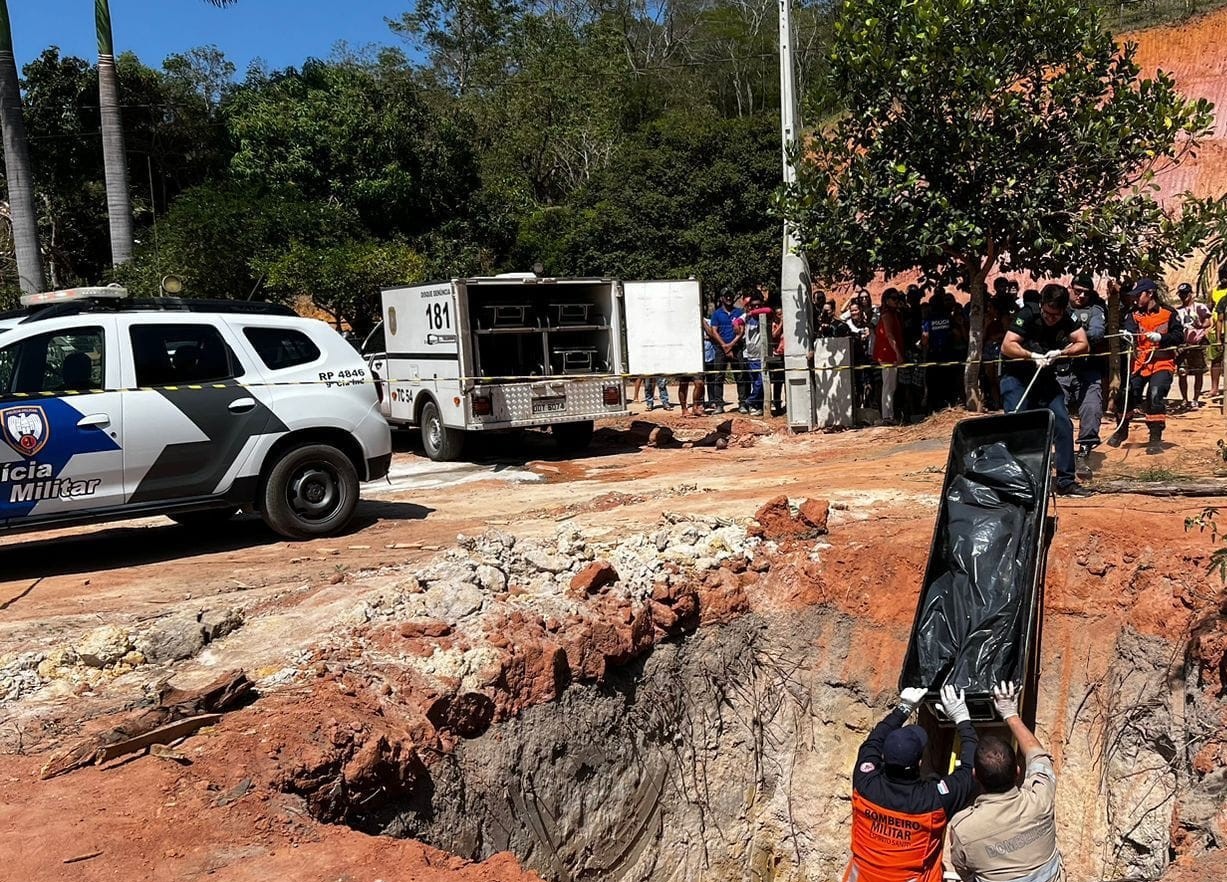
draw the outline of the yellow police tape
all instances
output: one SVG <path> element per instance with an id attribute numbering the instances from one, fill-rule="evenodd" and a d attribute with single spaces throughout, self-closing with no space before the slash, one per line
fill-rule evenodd
<path id="1" fill-rule="evenodd" d="M 629 380 L 646 376 L 641 374 L 605 372 L 600 373 L 541 375 L 518 375 L 439 378 L 432 376 L 396 379 L 363 376 L 327 379 L 250 382 L 228 381 L 203 384 L 162 385 L 107 389 L 58 390 L 0 393 L 0 398 L 27 399 L 64 398 L 106 392 L 175 392 L 277 387 L 320 386 L 343 388 L 384 383 L 407 384 L 439 379 L 476 384 L 557 382 L 571 380 Z M 767 367 L 770 374 L 838 373 L 848 371 L 866 371 L 939 367 L 964 367 L 974 361 L 967 359 L 952 361 L 925 361 L 862 365 L 842 365 L 807 368 Z M 1222 348 L 1222 344 L 1182 344 L 1162 350 L 1178 353 L 1215 348 Z M 1005 358 L 977 359 L 973 362 L 983 365 L 1032 361 L 1028 358 Z M 1111 358 L 1110 353 L 1086 353 L 1074 356 L 1063 356 L 1062 359 Z M 655 375 L 671 378 L 699 378 L 709 371 L 700 371 L 692 374 Z M 728 372 L 761 374 L 761 370 L 725 368 Z M 1128 352 L 1123 351 L 1115 357 L 1127 356 Z"/>

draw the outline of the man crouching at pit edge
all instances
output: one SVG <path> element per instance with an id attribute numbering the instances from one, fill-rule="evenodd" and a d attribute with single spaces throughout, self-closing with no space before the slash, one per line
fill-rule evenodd
<path id="1" fill-rule="evenodd" d="M 928 692 L 922 688 L 902 689 L 899 706 L 874 728 L 859 750 L 853 777 L 852 857 L 843 882 L 940 882 L 943 871 L 942 850 L 944 833 L 950 818 L 970 802 L 974 791 L 973 764 L 978 739 L 962 692 L 948 685 L 941 690 L 942 711 L 956 724 L 961 741 L 960 764 L 952 774 L 929 781 L 920 777 L 920 763 L 928 737 L 919 725 L 903 725 Z"/>

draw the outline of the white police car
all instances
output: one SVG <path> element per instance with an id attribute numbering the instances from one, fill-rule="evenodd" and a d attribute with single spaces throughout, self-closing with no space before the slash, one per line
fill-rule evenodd
<path id="1" fill-rule="evenodd" d="M 131 300 L 121 288 L 84 288 L 22 297 L 25 310 L 0 316 L 0 531 L 25 530 L 86 521 L 163 514 L 183 524 L 203 526 L 230 518 L 240 509 L 258 510 L 271 528 L 283 536 L 300 539 L 331 534 L 347 525 L 358 501 L 360 481 L 385 477 L 391 462 L 391 436 L 362 358 L 329 325 L 300 317 L 282 306 L 239 301 Z"/>

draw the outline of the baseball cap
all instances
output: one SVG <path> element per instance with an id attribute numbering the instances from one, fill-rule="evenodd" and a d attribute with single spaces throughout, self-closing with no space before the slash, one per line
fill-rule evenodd
<path id="1" fill-rule="evenodd" d="M 1145 292 L 1153 292 L 1157 290 L 1157 284 L 1152 280 L 1148 278 L 1141 278 L 1134 286 L 1131 290 L 1126 293 L 1126 296 L 1137 296 Z"/>
<path id="2" fill-rule="evenodd" d="M 1186 293 L 1191 293 L 1193 289 L 1191 284 L 1187 282 L 1181 282 L 1177 288 L 1177 292 L 1181 294 Z"/>
<path id="3" fill-rule="evenodd" d="M 892 731 L 887 735 L 883 747 L 883 759 L 886 764 L 908 769 L 918 768 L 927 742 L 927 736 L 923 728 L 917 725 L 909 725 Z"/>

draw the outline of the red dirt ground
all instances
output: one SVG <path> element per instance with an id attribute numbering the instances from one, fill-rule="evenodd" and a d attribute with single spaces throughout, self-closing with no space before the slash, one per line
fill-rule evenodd
<path id="1" fill-rule="evenodd" d="M 459 530 L 476 532 L 495 510 L 519 532 L 549 531 L 560 521 L 618 530 L 645 529 L 665 510 L 747 517 L 781 492 L 831 501 L 821 564 L 809 560 L 820 505 L 809 522 L 784 514 L 778 503 L 762 515 L 767 537 L 784 540 L 765 573 L 736 561 L 693 585 L 660 589 L 641 612 L 599 590 L 576 622 L 550 622 L 517 613 L 486 637 L 501 654 L 486 678 L 495 713 L 476 722 L 464 702 L 379 668 L 345 673 L 344 657 L 318 656 L 316 682 L 273 692 L 184 742 L 190 767 L 148 755 L 39 782 L 46 746 L 71 740 L 50 732 L 35 756 L 0 756 L 0 849 L 7 857 L 6 874 L 25 880 L 131 878 L 259 880 L 282 877 L 481 880 L 529 878 L 505 855 L 475 866 L 411 842 L 386 840 L 313 820 L 306 810 L 346 817 L 335 788 L 378 802 L 383 788 L 407 787 L 470 726 L 482 727 L 556 694 L 559 663 L 579 679 L 600 679 L 607 664 L 621 664 L 676 630 L 724 621 L 749 609 L 769 613 L 821 604 L 854 616 L 862 629 L 845 674 L 880 695 L 893 690 L 931 537 L 934 495 L 939 487 L 952 413 L 918 427 L 803 437 L 768 436 L 745 448 L 648 450 L 550 464 L 555 483 L 519 487 L 512 493 L 474 494 L 479 485 L 434 491 L 415 500 L 434 511 L 423 521 L 382 520 L 339 542 L 192 549 L 181 559 L 156 558 L 123 570 L 89 570 L 91 555 L 105 566 L 115 552 L 83 532 L 69 541 L 81 557 L 76 578 L 58 578 L 47 593 L 36 590 L 9 609 L 9 626 L 30 634 L 66 627 L 86 600 L 102 620 L 141 614 L 191 589 L 199 597 L 218 597 L 214 573 L 261 574 L 264 586 L 306 580 L 308 590 L 269 594 L 262 607 L 272 612 L 318 607 L 347 584 L 331 584 L 338 557 L 353 569 L 406 561 L 405 551 L 389 546 L 431 539 L 445 547 Z M 1049 566 L 1046 646 L 1059 657 L 1085 650 L 1087 671 L 1104 670 L 1120 626 L 1177 639 L 1215 607 L 1218 588 L 1204 574 L 1211 546 L 1205 536 L 1183 530 L 1183 518 L 1201 511 L 1201 500 L 1104 496 L 1059 504 L 1060 524 Z M 1205 467 L 1223 418 L 1206 412 L 1172 420 L 1181 445 L 1159 458 L 1168 468 Z M 419 628 L 372 633 L 372 639 L 429 645 L 457 639 L 443 629 Z M 1206 669 L 1221 670 L 1226 641 L 1221 622 L 1204 626 L 1200 647 Z M 153 538 L 175 529 L 149 526 L 102 530 L 135 549 L 126 532 Z M 1198 760 L 1208 767 L 1227 762 L 1227 746 L 1205 744 Z M 1113 451 L 1104 469 L 1128 475 L 1134 450 Z M 1073 686 L 1067 681 L 1044 702 L 1063 707 Z"/>

